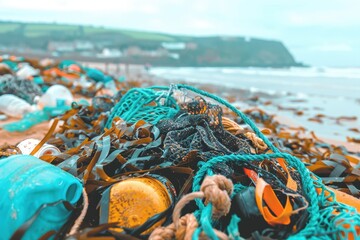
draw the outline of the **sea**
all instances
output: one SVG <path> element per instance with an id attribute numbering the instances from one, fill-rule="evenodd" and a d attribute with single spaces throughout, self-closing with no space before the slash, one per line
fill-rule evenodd
<path id="1" fill-rule="evenodd" d="M 279 69 L 269 68 L 210 68 L 206 67 L 200 68 L 185 67 L 181 68 L 152 68 L 149 73 L 167 80 L 171 83 L 184 82 L 202 84 L 209 84 L 228 87 L 234 89 L 244 90 L 267 99 L 273 103 L 265 105 L 260 102 L 258 103 L 259 107 L 272 114 L 277 114 L 289 119 L 293 124 L 305 127 L 308 131 L 313 131 L 320 137 L 346 141 L 346 137 L 351 137 L 360 139 L 360 134 L 353 129 L 360 129 L 360 68 L 334 68 L 322 67 L 294 68 Z M 316 121 L 310 120 L 320 114 L 318 117 L 321 121 Z M 302 115 L 296 114 L 296 111 L 301 111 Z M 339 117 L 347 117 L 338 121 Z"/>

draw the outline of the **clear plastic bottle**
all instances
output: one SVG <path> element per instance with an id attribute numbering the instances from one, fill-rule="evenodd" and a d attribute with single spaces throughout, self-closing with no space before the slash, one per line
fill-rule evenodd
<path id="1" fill-rule="evenodd" d="M 21 118 L 27 113 L 31 112 L 35 109 L 29 103 L 22 99 L 12 94 L 5 94 L 0 96 L 0 111 L 8 116 L 14 117 Z"/>
<path id="2" fill-rule="evenodd" d="M 44 95 L 40 97 L 38 104 L 39 108 L 42 109 L 45 107 L 57 107 L 59 102 L 65 103 L 65 105 L 70 106 L 73 101 L 73 97 L 70 91 L 65 87 L 61 85 L 53 85 L 48 89 Z"/>

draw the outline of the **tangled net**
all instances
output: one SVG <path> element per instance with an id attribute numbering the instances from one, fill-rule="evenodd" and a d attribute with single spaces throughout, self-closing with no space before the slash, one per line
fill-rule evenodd
<path id="1" fill-rule="evenodd" d="M 32 81 L 31 81 L 24 79 L 18 79 L 12 75 L 8 74 L 0 76 L 0 95 L 7 94 L 12 94 L 22 99 L 23 99 L 31 104 L 33 104 L 35 99 L 37 96 L 41 96 L 43 94 L 41 89 L 37 84 Z"/>
<path id="2" fill-rule="evenodd" d="M 77 221 L 75 230 L 70 237 L 81 239 L 105 236 L 109 239 L 123 238 L 178 239 L 233 239 L 250 238 L 305 239 L 313 237 L 323 239 L 340 239 L 357 238 L 360 234 L 360 217 L 355 208 L 337 202 L 334 193 L 322 183 L 322 179 L 309 171 L 304 163 L 297 157 L 285 152 L 293 149 L 296 156 L 302 153 L 295 150 L 302 142 L 291 141 L 292 135 L 282 142 L 272 142 L 263 134 L 270 132 L 266 130 L 261 131 L 249 117 L 222 99 L 207 92 L 185 85 L 178 85 L 168 88 L 131 89 L 120 99 L 105 97 L 95 100 L 93 106 L 75 106 L 58 120 L 64 122 L 55 134 L 51 132 L 41 141 L 50 143 L 59 148 L 62 153 L 57 155 L 45 155 L 40 158 L 59 167 L 82 180 L 88 197 L 87 215 L 77 210 L 55 237 L 63 238 L 81 215 L 81 222 Z M 102 193 L 114 184 L 128 178 L 142 176 L 150 173 L 156 173 L 169 179 L 178 194 L 176 200 L 166 211 L 156 214 L 140 225 L 129 228 L 122 227 L 110 222 L 99 226 L 99 214 L 98 207 Z M 261 113 L 253 112 L 249 114 L 255 120 L 259 119 L 275 134 L 279 134 L 279 129 L 271 124 L 271 117 Z M 225 106 L 237 115 L 250 129 L 241 126 L 225 116 L 220 105 Z M 350 166 L 343 171 L 335 164 L 327 164 L 333 168 L 330 174 L 358 174 Z M 179 101 L 175 95 L 178 90 L 193 92 L 199 96 Z M 164 225 L 156 229 L 149 235 L 144 232 L 165 217 Z M 305 160 L 314 171 L 318 170 L 317 165 Z M 112 229 L 121 228 L 121 232 Z M 279 146 L 286 151 L 281 152 Z M 78 208 L 83 209 L 80 202 Z"/>

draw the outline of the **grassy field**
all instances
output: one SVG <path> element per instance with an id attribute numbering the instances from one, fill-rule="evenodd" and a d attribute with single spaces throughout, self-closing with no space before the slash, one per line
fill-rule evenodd
<path id="1" fill-rule="evenodd" d="M 28 23 L 22 23 L 0 22 L 0 33 L 10 33 L 16 31 L 23 31 L 24 36 L 32 38 L 33 37 L 39 37 L 65 33 L 71 35 L 82 35 L 84 36 L 98 34 L 112 34 L 110 33 L 122 34 L 127 37 L 132 38 L 135 40 L 163 41 L 174 41 L 173 37 L 163 34 L 150 32 L 125 30 L 109 28 L 89 26 L 84 26 L 61 24 L 55 24 L 57 23 L 50 24 Z"/>
<path id="2" fill-rule="evenodd" d="M 140 40 L 145 40 L 162 41 L 174 41 L 174 39 L 172 37 L 161 34 L 149 32 L 136 31 L 122 30 L 121 32 L 126 35 L 132 38 Z"/>
<path id="3" fill-rule="evenodd" d="M 51 24 L 53 25 L 47 24 L 29 24 L 27 25 L 26 25 L 24 30 L 25 32 L 25 36 L 30 37 L 40 37 L 46 35 L 48 35 L 55 32 L 68 32 L 66 33 L 72 32 L 76 33 L 79 29 L 79 27 L 70 25 L 59 25 Z M 1 24 L 0 27 L 1 29 Z"/>
<path id="4" fill-rule="evenodd" d="M 1 23 L 0 21 L 0 33 L 4 33 L 16 30 L 19 26 L 19 24 L 13 23 Z"/>

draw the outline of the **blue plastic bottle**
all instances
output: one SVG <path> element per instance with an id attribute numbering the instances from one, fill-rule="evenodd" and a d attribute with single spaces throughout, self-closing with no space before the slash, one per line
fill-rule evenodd
<path id="1" fill-rule="evenodd" d="M 34 215 L 41 205 L 48 203 L 53 203 L 60 200 L 64 200 L 68 201 L 73 205 L 77 203 L 81 196 L 82 190 L 82 185 L 78 179 L 66 172 L 33 156 L 27 155 L 15 155 L 4 159 L 0 159 L 0 239 L 9 239 L 15 231 Z M 32 225 L 26 232 L 22 239 L 26 240 L 37 239 L 50 230 L 59 230 L 70 216 L 71 212 L 66 209 L 62 203 L 57 205 L 43 209 Z"/>

